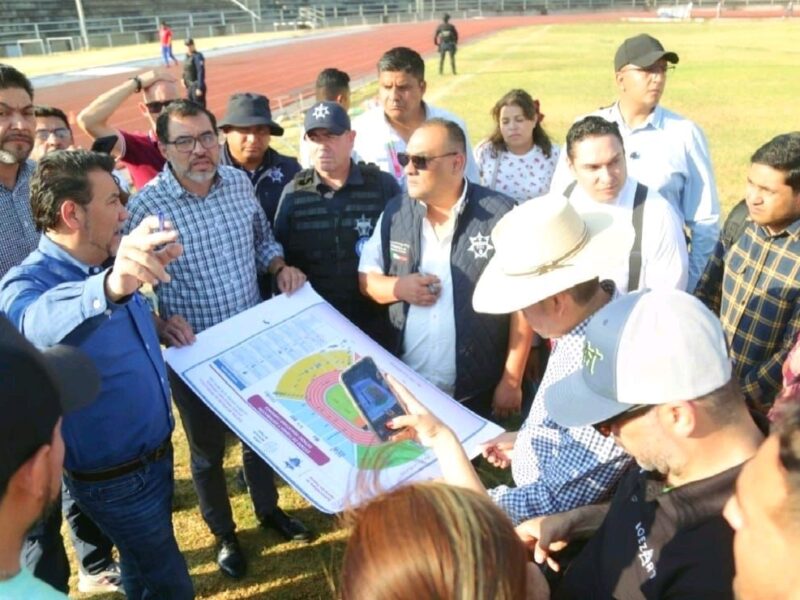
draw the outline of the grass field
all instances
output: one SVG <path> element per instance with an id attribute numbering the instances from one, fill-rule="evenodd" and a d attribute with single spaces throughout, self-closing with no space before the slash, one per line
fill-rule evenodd
<path id="1" fill-rule="evenodd" d="M 800 129 L 797 107 L 799 85 L 795 76 L 800 57 L 797 43 L 800 20 L 651 24 L 555 25 L 504 32 L 458 50 L 459 76 L 437 76 L 438 65 L 430 60 L 427 100 L 465 117 L 474 143 L 490 132 L 491 124 L 488 112 L 494 101 L 511 88 L 524 88 L 540 99 L 548 132 L 559 145 L 574 117 L 610 103 L 615 97 L 612 66 L 615 49 L 623 38 L 646 30 L 681 55 L 679 67 L 670 77 L 662 104 L 698 122 L 708 137 L 722 204 L 726 210 L 742 197 L 750 155 L 757 147 L 779 132 Z M 259 530 L 246 494 L 234 493 L 233 504 L 242 542 L 250 560 L 250 574 L 241 582 L 232 582 L 219 575 L 214 562 L 213 539 L 200 518 L 190 478 L 185 439 L 180 426 L 176 431 L 176 510 L 174 517 L 178 540 L 187 558 L 199 597 L 221 599 L 246 598 L 330 598 L 345 537 L 334 518 L 317 513 L 286 485 L 281 488 L 282 506 L 298 515 L 322 534 L 312 546 L 284 543 L 274 534 Z M 297 122 L 290 123 L 286 136 L 274 140 L 277 149 L 294 153 L 298 137 Z M 240 462 L 238 448 L 231 448 L 226 463 L 230 477 Z M 354 94 L 357 103 L 376 93 L 374 84 Z M 484 471 L 487 481 L 497 482 L 497 472 Z"/>

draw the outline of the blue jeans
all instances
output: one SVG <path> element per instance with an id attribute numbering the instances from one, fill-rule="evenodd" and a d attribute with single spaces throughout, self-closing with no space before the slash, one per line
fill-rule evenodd
<path id="1" fill-rule="evenodd" d="M 123 587 L 129 600 L 158 599 L 180 600 L 194 598 L 194 592 L 185 561 L 177 545 L 172 526 L 171 509 L 174 486 L 172 452 L 166 456 L 133 472 L 107 481 L 91 482 L 76 480 L 65 474 L 64 480 L 73 498 L 84 512 L 109 536 L 119 550 Z"/>

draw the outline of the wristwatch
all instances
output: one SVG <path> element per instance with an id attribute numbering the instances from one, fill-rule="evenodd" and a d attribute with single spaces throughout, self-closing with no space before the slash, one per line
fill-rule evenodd
<path id="1" fill-rule="evenodd" d="M 135 90 L 135 94 L 141 92 L 142 88 L 142 83 L 141 79 L 137 76 L 133 77 L 129 79 L 134 82 L 136 86 Z"/>

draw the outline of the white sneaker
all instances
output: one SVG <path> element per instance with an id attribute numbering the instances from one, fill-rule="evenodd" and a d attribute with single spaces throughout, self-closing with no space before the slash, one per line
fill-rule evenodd
<path id="1" fill-rule="evenodd" d="M 78 587 L 78 591 L 85 593 L 113 592 L 122 591 L 120 566 L 117 562 L 113 562 L 107 569 L 96 574 L 92 574 L 84 573 L 81 569 L 79 572 Z"/>

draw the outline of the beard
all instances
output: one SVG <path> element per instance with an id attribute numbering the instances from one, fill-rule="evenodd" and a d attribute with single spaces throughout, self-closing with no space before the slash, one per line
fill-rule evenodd
<path id="1" fill-rule="evenodd" d="M 13 139 L 7 139 L 12 137 L 7 133 L 0 141 L 0 163 L 8 165 L 21 164 L 25 162 L 29 156 L 33 148 L 33 141 L 31 137 L 23 134 L 15 134 Z"/>

